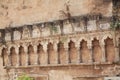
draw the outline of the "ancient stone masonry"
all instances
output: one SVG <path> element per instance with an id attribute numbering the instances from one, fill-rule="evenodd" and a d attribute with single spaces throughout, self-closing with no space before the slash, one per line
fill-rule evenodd
<path id="1" fill-rule="evenodd" d="M 17 77 L 25 74 L 29 76 L 34 78 L 34 80 L 110 80 L 114 80 L 119 79 L 120 75 L 120 27 L 113 30 L 111 29 L 112 25 L 115 27 L 115 25 L 120 19 L 120 0 L 0 0 L 0 80 L 16 80 Z"/>
<path id="2" fill-rule="evenodd" d="M 26 69 L 28 69 L 35 70 L 33 69 L 37 67 L 39 68 L 43 68 L 44 71 L 47 66 L 46 72 L 43 71 L 44 74 L 49 74 L 50 69 L 48 67 L 58 67 L 58 69 L 61 67 L 73 66 L 71 69 L 75 67 L 80 67 L 87 65 L 91 67 L 93 65 L 97 65 L 93 68 L 96 69 L 101 69 L 103 70 L 97 72 L 93 71 L 97 74 L 95 75 L 91 73 L 89 75 L 90 77 L 101 76 L 105 76 L 104 71 L 107 67 L 101 66 L 104 65 L 112 65 L 113 67 L 113 63 L 116 63 L 120 61 L 120 37 L 119 33 L 116 37 L 116 41 L 114 40 L 114 36 L 113 31 L 110 30 L 110 18 L 103 17 L 99 15 L 89 15 L 82 17 L 74 17 L 70 19 L 73 21 L 69 22 L 67 19 L 50 22 L 46 22 L 38 24 L 28 25 L 7 29 L 1 29 L 1 44 L 0 42 L 1 47 L 0 48 L 1 54 L 3 61 L 3 65 L 5 69 L 14 70 L 20 70 L 17 72 L 27 72 L 30 74 L 29 70 Z M 88 68 L 88 73 L 83 72 L 84 76 L 80 73 L 79 72 L 79 71 L 74 74 L 71 71 L 70 74 L 73 77 L 78 75 L 84 77 L 88 75 L 89 71 L 89 69 Z M 115 46 L 115 42 L 119 45 L 117 50 L 116 52 Z M 39 74 L 39 70 L 41 71 L 43 69 L 39 69 L 32 73 L 36 73 Z M 117 73 L 113 75 L 115 75 L 120 74 L 120 73 Z M 13 75 L 12 71 L 11 70 L 11 75 Z M 75 69 L 78 70 L 77 68 Z"/>

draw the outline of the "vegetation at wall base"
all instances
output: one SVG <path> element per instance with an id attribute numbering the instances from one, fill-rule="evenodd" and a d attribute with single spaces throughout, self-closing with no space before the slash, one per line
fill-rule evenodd
<path id="1" fill-rule="evenodd" d="M 27 75 L 21 75 L 23 76 L 19 76 L 16 80 L 35 80 Z"/>

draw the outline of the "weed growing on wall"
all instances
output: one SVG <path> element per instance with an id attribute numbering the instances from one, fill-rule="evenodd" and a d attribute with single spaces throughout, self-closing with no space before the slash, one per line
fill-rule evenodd
<path id="1" fill-rule="evenodd" d="M 16 80 L 35 80 L 27 75 L 21 75 L 23 76 L 19 76 Z"/>

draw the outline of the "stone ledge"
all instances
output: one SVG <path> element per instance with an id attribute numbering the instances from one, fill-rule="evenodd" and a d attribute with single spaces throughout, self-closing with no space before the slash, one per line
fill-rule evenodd
<path id="1" fill-rule="evenodd" d="M 100 65 L 110 65 L 114 63 L 110 62 L 106 62 L 102 63 L 98 62 L 99 63 L 96 62 L 94 63 L 78 63 L 72 64 L 74 63 L 62 64 L 53 64 L 39 65 L 35 65 L 21 66 L 4 66 L 4 69 L 16 69 L 27 68 L 38 67 L 43 68 L 56 67 L 64 67 L 77 66 L 90 66 L 97 65 L 95 66 Z"/>

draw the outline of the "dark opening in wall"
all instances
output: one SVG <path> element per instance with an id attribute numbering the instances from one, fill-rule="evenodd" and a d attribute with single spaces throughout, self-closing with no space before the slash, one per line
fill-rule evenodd
<path id="1" fill-rule="evenodd" d="M 19 58 L 20 66 L 27 64 L 26 63 L 26 55 L 24 49 L 24 47 L 20 46 L 19 49 Z"/>
<path id="2" fill-rule="evenodd" d="M 83 40 L 80 42 L 81 49 L 80 47 L 82 58 L 82 62 L 84 63 L 88 63 L 90 59 L 89 50 L 87 45 L 87 41 Z"/>
<path id="3" fill-rule="evenodd" d="M 3 66 L 6 66 L 8 62 L 8 59 L 7 50 L 8 49 L 4 48 L 3 47 L 2 52 L 3 64 Z"/>
<path id="4" fill-rule="evenodd" d="M 40 62 L 41 60 L 40 61 L 41 57 L 41 54 L 44 52 L 43 47 L 40 43 L 37 47 L 38 60 L 38 64 L 42 63 Z"/>
<path id="5" fill-rule="evenodd" d="M 76 63 L 77 61 L 78 54 L 76 50 L 75 44 L 76 43 L 71 40 L 69 43 L 69 62 L 72 63 Z"/>
<path id="6" fill-rule="evenodd" d="M 113 6 L 117 6 L 120 5 L 120 0 L 112 0 L 113 4 Z"/>
<path id="7" fill-rule="evenodd" d="M 34 50 L 32 45 L 29 45 L 28 48 L 28 55 L 29 55 L 28 59 L 28 63 L 29 65 L 33 65 L 34 63 Z"/>
<path id="8" fill-rule="evenodd" d="M 114 62 L 115 56 L 114 52 L 115 54 L 114 46 L 113 39 L 112 39 L 108 37 L 105 41 L 105 45 L 106 57 L 108 62 Z"/>
<path id="9" fill-rule="evenodd" d="M 59 64 L 66 63 L 66 54 L 65 56 L 66 53 L 65 52 L 64 43 L 60 42 L 58 44 L 58 62 Z"/>
<path id="10" fill-rule="evenodd" d="M 95 39 L 92 41 L 93 54 L 94 63 L 95 62 L 101 62 L 102 54 L 102 52 L 100 46 L 99 40 Z"/>
<path id="11" fill-rule="evenodd" d="M 10 52 L 11 60 L 11 64 L 12 66 L 16 66 L 17 64 L 17 55 L 14 47 L 11 47 Z"/>

